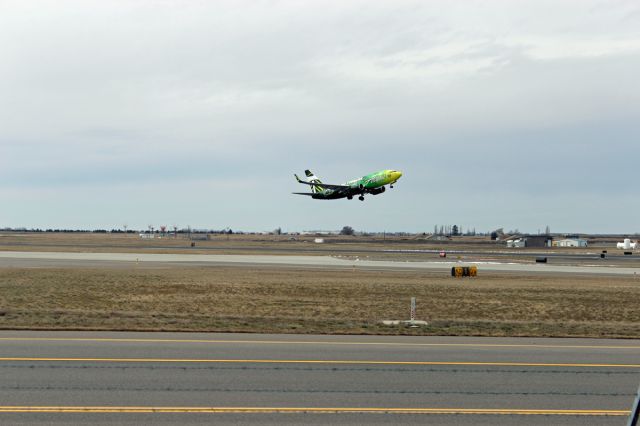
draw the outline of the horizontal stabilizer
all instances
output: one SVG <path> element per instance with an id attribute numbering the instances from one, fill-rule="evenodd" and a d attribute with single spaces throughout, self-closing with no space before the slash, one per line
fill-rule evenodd
<path id="1" fill-rule="evenodd" d="M 293 192 L 292 194 L 300 195 L 304 195 L 311 196 L 315 195 L 315 193 L 307 193 Z"/>

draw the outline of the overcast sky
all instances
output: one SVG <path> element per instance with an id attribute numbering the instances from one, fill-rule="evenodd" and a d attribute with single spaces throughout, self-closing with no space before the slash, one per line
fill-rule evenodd
<path id="1" fill-rule="evenodd" d="M 555 232 L 640 233 L 638 185 L 640 150 L 640 3 L 636 1 L 272 1 L 80 1 L 32 2 L 0 0 L 0 227 L 145 228 L 149 225 L 263 231 L 281 227 L 286 231 L 341 228 L 348 224 L 356 230 L 430 232 L 436 224 L 456 224 L 486 232 L 499 227 L 535 232 L 548 226 Z M 397 169 L 405 173 L 393 190 L 365 199 L 325 201 L 290 194 L 308 190 L 292 178 L 308 167 L 327 183 L 339 183 L 381 169 Z"/>

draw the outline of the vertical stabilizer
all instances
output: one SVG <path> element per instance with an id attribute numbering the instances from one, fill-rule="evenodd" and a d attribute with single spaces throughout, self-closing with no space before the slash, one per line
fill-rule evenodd
<path id="1" fill-rule="evenodd" d="M 305 174 L 308 178 L 308 182 L 316 184 L 320 184 L 322 183 L 320 179 L 316 176 L 309 170 L 305 170 Z M 312 192 L 316 193 L 321 192 L 325 189 L 320 185 L 313 185 L 311 188 Z"/>

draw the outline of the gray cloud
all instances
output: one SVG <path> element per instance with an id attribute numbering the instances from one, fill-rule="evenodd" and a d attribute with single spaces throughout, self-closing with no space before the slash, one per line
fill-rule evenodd
<path id="1" fill-rule="evenodd" d="M 151 220 L 206 227 L 231 227 L 260 230 L 280 226 L 291 229 L 338 228 L 349 223 L 357 229 L 430 230 L 434 223 L 461 223 L 481 229 L 502 226 L 533 230 L 546 226 L 595 232 L 637 232 L 631 212 L 640 206 L 634 194 L 640 97 L 640 55 L 639 7 L 636 2 L 486 2 L 482 3 L 353 1 L 347 2 L 91 2 L 69 1 L 48 5 L 6 1 L 0 5 L 0 194 L 10 207 L 0 211 L 0 226 L 115 226 L 123 221 L 143 227 Z M 290 174 L 309 167 L 325 179 L 338 182 L 378 169 L 397 168 L 406 172 L 396 191 L 361 203 L 322 203 L 289 194 L 298 189 Z M 469 193 L 474 205 L 458 203 L 460 193 Z M 561 209 L 538 210 L 556 203 Z"/>

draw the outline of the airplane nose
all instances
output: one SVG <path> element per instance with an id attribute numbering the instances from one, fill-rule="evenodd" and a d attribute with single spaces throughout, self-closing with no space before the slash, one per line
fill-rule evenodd
<path id="1" fill-rule="evenodd" d="M 398 171 L 395 172 L 396 176 L 396 180 L 400 178 L 403 175 L 402 172 Z"/>

